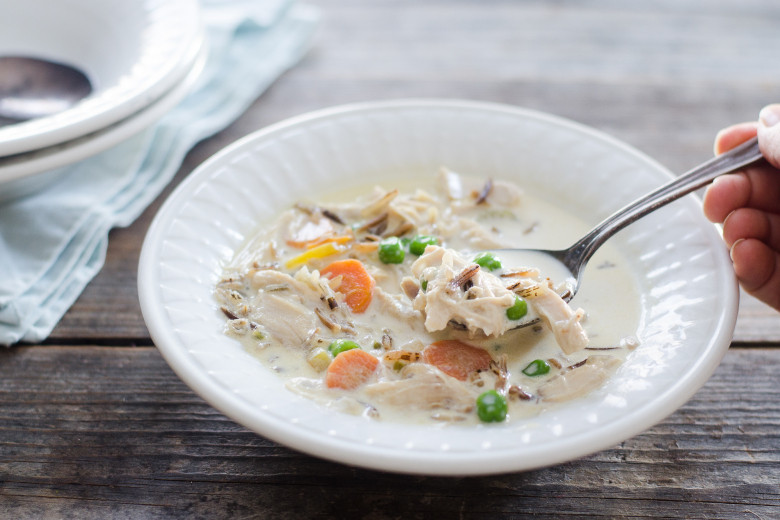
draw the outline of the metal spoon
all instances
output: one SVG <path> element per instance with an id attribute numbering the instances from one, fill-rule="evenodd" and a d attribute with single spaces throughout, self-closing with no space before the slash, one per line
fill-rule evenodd
<path id="1" fill-rule="evenodd" d="M 91 83 L 84 73 L 68 65 L 30 57 L 12 56 L 14 57 L 0 57 L 0 124 L 10 124 L 35 118 L 44 117 L 66 110 L 91 93 L 92 89 Z"/>
<path id="2" fill-rule="evenodd" d="M 706 185 L 722 174 L 729 173 L 761 160 L 762 156 L 756 137 L 739 146 L 696 167 L 619 210 L 600 223 L 586 235 L 567 249 L 559 250 L 507 249 L 496 251 L 503 256 L 505 265 L 533 265 L 533 256 L 543 255 L 552 259 L 561 265 L 562 271 L 568 271 L 570 278 L 566 293 L 562 296 L 567 302 L 573 298 L 581 285 L 582 273 L 588 261 L 599 247 L 608 239 L 625 227 L 651 212 L 693 191 Z M 529 314 L 525 320 L 513 328 L 519 328 L 534 324 L 539 321 L 538 317 Z M 526 261 L 520 261 L 524 256 Z M 509 258 L 515 260 L 505 261 Z"/>

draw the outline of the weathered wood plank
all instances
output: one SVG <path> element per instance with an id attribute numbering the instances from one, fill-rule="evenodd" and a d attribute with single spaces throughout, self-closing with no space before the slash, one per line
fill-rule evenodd
<path id="1" fill-rule="evenodd" d="M 533 513 L 543 518 L 620 517 L 645 518 L 771 518 L 780 508 L 780 394 L 777 383 L 778 349 L 741 349 L 729 352 L 710 382 L 680 410 L 650 430 L 609 449 L 580 460 L 532 472 L 477 478 L 426 478 L 379 473 L 319 460 L 272 443 L 227 419 L 196 396 L 177 379 L 154 348 L 50 347 L 17 347 L 0 352 L 0 517 L 37 518 L 44 516 L 91 518 L 221 517 L 298 518 L 335 517 L 407 518 L 505 516 Z"/>

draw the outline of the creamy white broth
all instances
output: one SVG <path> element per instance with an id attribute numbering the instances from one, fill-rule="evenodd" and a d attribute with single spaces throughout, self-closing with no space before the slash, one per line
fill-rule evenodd
<path id="1" fill-rule="evenodd" d="M 496 360 L 506 355 L 506 368 L 511 382 L 522 391 L 522 399 L 508 392 L 508 420 L 529 416 L 555 405 L 561 400 L 539 397 L 540 387 L 570 367 L 592 358 L 590 363 L 608 366 L 604 373 L 611 373 L 633 347 L 640 313 L 638 293 L 630 270 L 620 252 L 606 244 L 592 259 L 584 275 L 582 288 L 571 304 L 587 311 L 583 323 L 589 337 L 588 349 L 565 355 L 546 326 L 535 326 L 510 331 L 496 338 L 450 329 L 428 332 L 421 321 L 392 315 L 376 295 L 365 312 L 354 317 L 373 326 L 356 326 L 355 334 L 349 335 L 365 351 L 382 360 L 388 351 L 403 350 L 419 352 L 428 344 L 444 339 L 457 339 L 486 351 Z M 326 388 L 323 370 L 311 362 L 312 352 L 318 352 L 320 361 L 329 341 L 340 335 L 327 330 L 313 343 L 302 349 L 267 337 L 260 340 L 247 328 L 236 330 L 236 323 L 243 318 L 234 314 L 229 322 L 228 332 L 237 336 L 251 353 L 288 382 L 288 388 L 323 404 L 349 413 L 362 414 L 377 420 L 426 423 L 479 423 L 473 406 L 437 406 L 422 409 L 409 402 L 396 403 L 388 394 L 400 376 L 383 361 L 371 382 L 350 390 Z M 588 226 L 576 217 L 525 192 L 518 203 L 510 208 L 487 205 L 461 210 L 461 215 L 471 217 L 487 230 L 493 246 L 563 248 L 588 231 Z M 244 277 L 253 264 L 265 266 L 269 263 L 269 250 L 274 251 L 277 264 L 301 252 L 280 243 L 273 223 L 267 223 L 249 240 L 226 269 L 224 280 Z M 409 305 L 408 299 L 398 287 L 415 256 L 408 254 L 403 266 L 381 264 L 375 258 L 369 268 L 376 279 L 379 290 Z M 483 391 L 494 387 L 498 378 L 495 371 L 485 370 L 471 376 L 468 382 L 454 381 L 473 399 Z M 372 191 L 370 187 L 348 194 L 342 193 L 316 201 L 317 206 L 335 210 Z M 560 365 L 541 377 L 529 377 L 520 372 L 534 359 L 550 360 Z M 490 247 L 475 248 L 473 243 L 456 234 L 443 245 L 456 250 L 479 251 Z M 375 347 L 384 330 L 392 337 L 392 347 Z M 336 256 L 311 262 L 306 268 L 312 271 L 320 269 Z M 397 188 L 408 195 L 421 187 L 385 186 L 386 190 Z M 431 179 L 423 188 L 433 196 L 435 183 Z M 540 265 L 543 274 L 556 282 L 554 274 Z M 359 259 L 371 264 L 371 255 L 358 254 Z M 399 373 L 413 371 L 406 364 Z M 279 269 L 293 275 L 297 269 Z M 438 374 L 450 384 L 450 375 Z M 484 180 L 472 180 L 479 187 Z M 504 385 L 503 390 L 511 389 L 511 385 Z"/>

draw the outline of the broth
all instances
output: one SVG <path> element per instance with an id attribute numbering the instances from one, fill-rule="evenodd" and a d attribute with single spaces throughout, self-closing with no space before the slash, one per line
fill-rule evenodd
<path id="1" fill-rule="evenodd" d="M 507 310 L 521 293 L 532 312 L 543 308 L 536 291 L 559 287 L 563 281 L 553 265 L 536 265 L 542 276 L 526 275 L 522 267 L 505 264 L 494 272 L 471 262 L 480 251 L 510 247 L 548 248 L 566 246 L 588 231 L 588 226 L 575 216 L 508 183 L 466 178 L 445 170 L 423 187 L 375 188 L 299 204 L 280 215 L 276 222 L 261 227 L 235 255 L 214 293 L 228 319 L 227 332 L 237 337 L 254 356 L 287 381 L 287 388 L 329 407 L 383 421 L 475 424 L 481 421 L 477 398 L 492 389 L 507 403 L 507 414 L 499 420 L 517 420 L 599 388 L 635 346 L 641 304 L 630 268 L 620 252 L 608 244 L 596 252 L 584 274 L 582 287 L 573 301 L 568 327 L 584 327 L 588 338 L 574 346 L 561 344 L 561 324 L 550 318 L 539 325 L 514 330 Z M 336 342 L 350 341 L 363 353 L 346 355 L 374 367 L 354 386 L 334 386 L 338 353 L 330 352 Z M 337 275 L 333 265 L 354 267 L 358 261 L 374 283 L 364 309 L 358 308 L 344 287 L 347 274 Z M 453 376 L 439 358 L 455 352 L 455 365 L 463 364 L 463 356 L 475 354 L 476 365 L 465 364 L 465 378 Z M 442 276 L 450 261 L 455 271 L 472 269 L 476 274 L 454 289 Z M 399 264 L 380 261 L 384 245 L 394 241 L 405 257 Z M 496 319 L 477 328 L 478 319 L 464 318 L 470 306 L 492 312 Z M 433 237 L 437 242 L 419 254 L 411 253 L 409 241 L 420 235 Z M 430 326 L 440 307 L 455 313 L 441 317 L 446 327 Z M 539 360 L 550 369 L 546 374 L 529 375 L 531 364 Z M 525 289 L 508 290 L 515 280 L 523 281 Z M 450 305 L 440 298 L 454 298 Z M 581 306 L 584 316 L 575 313 Z"/>

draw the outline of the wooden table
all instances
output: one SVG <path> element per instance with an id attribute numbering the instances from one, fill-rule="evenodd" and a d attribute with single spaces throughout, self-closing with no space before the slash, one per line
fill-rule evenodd
<path id="1" fill-rule="evenodd" d="M 537 517 L 723 518 L 780 519 L 780 315 L 749 298 L 743 301 L 733 344 L 715 375 L 688 403 L 657 426 L 610 449 L 579 460 L 536 471 L 479 478 L 424 478 L 372 472 L 312 458 L 271 442 L 230 421 L 189 390 L 166 365 L 150 339 L 137 302 L 136 270 L 142 238 L 167 191 L 130 228 L 112 231 L 106 265 L 43 345 L 19 345 L 0 351 L 0 518 L 360 518 Z M 780 100 L 780 3 L 775 0 L 532 1 L 506 0 L 310 0 L 322 9 L 323 21 L 314 47 L 300 65 L 284 76 L 228 129 L 198 145 L 186 158 L 173 186 L 211 154 L 243 135 L 278 120 L 318 108 L 348 102 L 405 97 L 450 97 L 502 102 L 554 113 L 601 129 L 641 149 L 674 171 L 682 171 L 710 156 L 713 134 L 726 124 L 755 118 L 763 105 Z"/>

